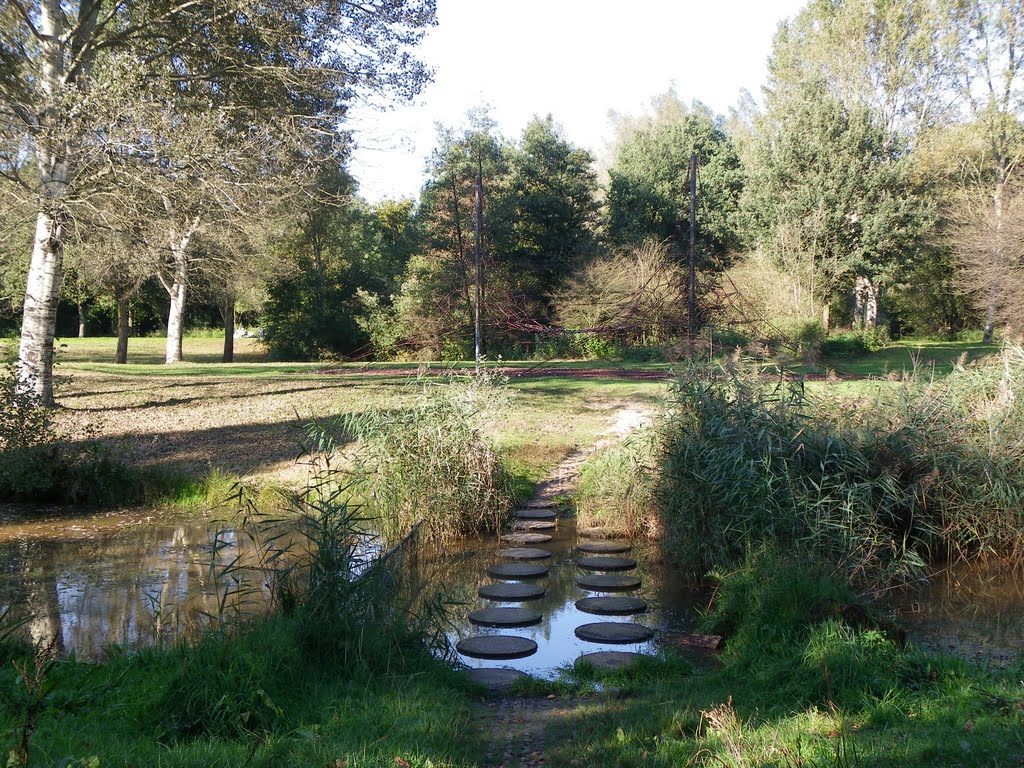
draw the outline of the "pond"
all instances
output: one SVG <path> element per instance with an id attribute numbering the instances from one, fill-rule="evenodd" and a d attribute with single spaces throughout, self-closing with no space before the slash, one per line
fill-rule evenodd
<path id="1" fill-rule="evenodd" d="M 152 510 L 73 516 L 36 508 L 27 519 L 24 508 L 0 507 L 0 611 L 14 603 L 33 615 L 25 630 L 35 642 L 57 637 L 57 651 L 97 660 L 112 645 L 131 649 L 168 642 L 208 624 L 211 617 L 263 611 L 270 594 L 252 540 L 238 528 L 207 519 L 172 519 Z M 638 590 L 619 594 L 639 596 L 649 607 L 638 616 L 600 617 L 578 610 L 576 601 L 603 593 L 583 589 L 575 583 L 585 572 L 574 563 L 577 534 L 573 520 L 561 520 L 551 542 L 536 545 L 553 553 L 543 561 L 550 573 L 540 579 L 505 579 L 488 576 L 486 567 L 506 561 L 497 551 L 510 545 L 493 538 L 463 542 L 443 554 L 424 552 L 419 559 L 422 577 L 448 594 L 454 621 L 447 634 L 453 646 L 467 637 L 508 633 L 537 642 L 537 650 L 521 660 L 493 661 L 458 655 L 467 667 L 507 667 L 547 677 L 582 654 L 606 649 L 654 653 L 665 647 L 680 648 L 680 637 L 695 630 L 698 613 L 707 606 L 708 596 L 701 588 L 686 582 L 665 562 L 655 544 L 635 543 L 626 557 L 637 559 L 637 568 L 628 572 L 642 580 Z M 952 653 L 984 664 L 1009 665 L 1024 653 L 1024 571 L 991 565 L 943 569 L 922 588 L 890 596 L 887 606 L 913 642 L 936 652 Z M 635 622 L 655 630 L 650 640 L 624 645 L 588 642 L 575 636 L 579 625 L 600 621 Z M 513 629 L 494 629 L 471 624 L 469 613 L 494 606 L 527 607 L 542 615 L 537 625 Z M 478 596 L 480 587 L 497 582 L 537 584 L 545 595 L 529 602 L 495 602 Z"/>

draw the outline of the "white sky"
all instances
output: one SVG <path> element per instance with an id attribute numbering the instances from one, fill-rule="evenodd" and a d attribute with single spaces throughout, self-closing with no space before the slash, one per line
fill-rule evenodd
<path id="1" fill-rule="evenodd" d="M 552 114 L 569 141 L 600 156 L 611 136 L 609 111 L 639 115 L 653 98 L 673 85 L 682 101 L 700 100 L 722 115 L 737 102 L 742 87 L 758 98 L 766 76 L 766 62 L 778 22 L 796 14 L 808 0 L 515 0 L 438 0 L 438 26 L 432 30 L 418 52 L 435 70 L 435 78 L 413 103 L 382 112 L 365 108 L 353 109 L 351 126 L 356 132 L 357 147 L 350 166 L 367 200 L 416 196 L 426 178 L 423 168 L 435 144 L 435 123 L 462 126 L 468 109 L 488 103 L 502 135 L 516 139 L 532 116 Z"/>

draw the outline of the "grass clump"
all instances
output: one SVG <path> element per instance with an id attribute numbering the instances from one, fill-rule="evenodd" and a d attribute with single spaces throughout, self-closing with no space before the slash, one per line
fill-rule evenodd
<path id="1" fill-rule="evenodd" d="M 1015 393 L 1024 391 L 1024 357 L 1019 349 L 1008 349 L 1000 360 L 959 367 L 950 376 L 925 387 L 907 385 L 894 403 L 849 405 L 808 398 L 800 380 L 764 371 L 733 358 L 721 366 L 694 365 L 679 374 L 660 427 L 662 458 L 657 491 L 670 550 L 685 567 L 701 574 L 714 567 L 729 568 L 763 542 L 775 542 L 796 553 L 812 553 L 837 567 L 848 579 L 876 585 L 920 577 L 927 561 L 951 555 L 965 557 L 989 553 L 1018 556 L 1024 552 L 1022 505 L 1024 486 L 1024 406 Z"/>
<path id="2" fill-rule="evenodd" d="M 655 451 L 655 434 L 649 430 L 644 429 L 630 435 L 621 443 L 599 449 L 582 467 L 575 503 L 579 525 L 583 528 L 598 528 L 627 538 L 656 538 L 661 532 L 655 503 L 652 465 Z"/>
<path id="3" fill-rule="evenodd" d="M 374 410 L 362 415 L 358 429 L 360 440 L 356 456 L 354 475 L 369 514 L 390 540 L 397 540 L 422 519 L 427 537 L 443 542 L 498 529 L 513 501 L 513 481 L 486 435 L 488 425 L 507 403 L 509 397 L 503 382 L 488 373 L 449 377 L 447 381 L 418 383 L 419 393 L 407 407 L 397 410 Z"/>

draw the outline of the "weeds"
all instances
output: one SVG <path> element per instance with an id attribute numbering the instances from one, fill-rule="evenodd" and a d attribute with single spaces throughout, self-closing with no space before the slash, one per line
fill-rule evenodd
<path id="1" fill-rule="evenodd" d="M 582 469 L 575 503 L 579 526 L 587 528 L 602 528 L 628 538 L 657 538 L 661 532 L 654 496 L 653 463 L 656 450 L 656 435 L 645 429 L 628 436 L 622 443 L 602 449 L 588 460 Z"/>

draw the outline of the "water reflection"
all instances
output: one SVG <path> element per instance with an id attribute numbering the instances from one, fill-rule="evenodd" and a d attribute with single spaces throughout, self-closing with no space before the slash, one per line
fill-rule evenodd
<path id="1" fill-rule="evenodd" d="M 31 616 L 25 631 L 32 642 L 47 642 L 55 638 L 58 652 L 74 652 L 81 657 L 97 659 L 110 644 L 133 648 L 162 643 L 202 626 L 212 617 L 247 613 L 265 604 L 270 589 L 261 569 L 233 569 L 232 564 L 259 565 L 255 543 L 238 528 L 214 525 L 206 520 L 159 524 L 138 516 L 122 515 L 64 519 L 36 520 L 23 526 L 11 520 L 0 525 L 0 611 L 13 604 L 16 614 Z"/>
<path id="2" fill-rule="evenodd" d="M 574 583 L 578 577 L 595 572 L 579 569 L 574 565 L 575 522 L 562 520 L 552 542 L 530 545 L 553 551 L 553 557 L 539 562 L 549 566 L 549 576 L 533 579 L 493 579 L 485 573 L 486 566 L 504 560 L 495 553 L 508 545 L 490 541 L 473 542 L 456 558 L 436 554 L 426 559 L 460 604 L 455 623 L 447 635 L 453 646 L 459 639 L 475 635 L 508 634 L 530 638 L 538 644 L 538 652 L 526 658 L 506 661 L 483 660 L 460 655 L 458 660 L 470 668 L 491 667 L 508 667 L 542 677 L 553 677 L 559 667 L 570 664 L 582 654 L 605 650 L 656 653 L 673 632 L 694 631 L 698 609 L 707 605 L 704 592 L 683 581 L 675 570 L 665 564 L 656 545 L 648 544 L 638 545 L 626 556 L 638 561 L 638 567 L 629 573 L 641 577 L 642 583 L 640 590 L 621 594 L 638 595 L 649 603 L 648 611 L 634 616 L 598 616 L 577 610 L 574 603 L 581 598 L 606 594 L 582 589 Z M 623 645 L 586 642 L 577 638 L 573 631 L 580 625 L 599 621 L 636 622 L 655 629 L 654 638 L 648 642 Z M 473 625 L 466 618 L 472 610 L 500 606 L 522 605 L 543 613 L 542 623 L 530 627 L 510 629 L 486 628 Z M 533 583 L 547 588 L 544 597 L 523 603 L 491 601 L 477 596 L 478 587 L 497 581 Z"/>

